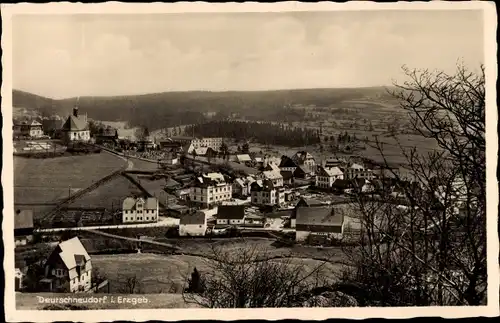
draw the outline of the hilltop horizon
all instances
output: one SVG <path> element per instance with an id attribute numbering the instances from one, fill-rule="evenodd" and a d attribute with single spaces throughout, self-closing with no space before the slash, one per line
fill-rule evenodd
<path id="1" fill-rule="evenodd" d="M 53 97 L 27 90 L 13 88 L 11 92 L 19 92 L 51 100 L 60 101 L 70 100 L 80 98 L 112 98 L 135 97 L 152 96 L 156 95 L 169 94 L 205 93 L 221 94 L 228 93 L 259 93 L 282 92 L 318 91 L 350 90 L 388 89 L 396 87 L 393 85 L 375 85 L 373 86 L 333 87 L 289 88 L 278 89 L 258 90 L 204 90 L 200 89 L 177 91 L 169 91 L 149 92 L 133 94 L 121 94 L 99 95 L 83 95 L 64 97 Z"/>

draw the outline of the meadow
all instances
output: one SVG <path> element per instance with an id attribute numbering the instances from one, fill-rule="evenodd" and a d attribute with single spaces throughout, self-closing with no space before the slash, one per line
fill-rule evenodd
<path id="1" fill-rule="evenodd" d="M 69 207 L 103 207 L 109 209 L 116 210 L 122 208 L 122 203 L 125 197 L 135 194 L 140 194 L 141 192 L 138 187 L 129 180 L 123 176 L 118 176 L 108 182 L 101 185 L 94 190 L 87 193 L 73 202 L 69 204 Z"/>
<path id="2" fill-rule="evenodd" d="M 180 245 L 185 254 L 178 255 L 142 254 L 98 255 L 92 255 L 93 266 L 98 267 L 100 272 L 105 273 L 110 282 L 110 293 L 120 292 L 124 285 L 124 279 L 135 275 L 141 283 L 141 292 L 146 293 L 181 293 L 186 280 L 195 267 L 202 273 L 211 274 L 210 259 L 203 257 L 210 255 L 210 241 L 180 241 Z M 296 246 L 292 248 L 277 248 L 270 245 L 274 242 L 268 239 L 249 239 L 244 242 L 236 242 L 229 240 L 221 240 L 214 243 L 220 244 L 225 252 L 239 252 L 240 248 L 254 246 L 268 257 L 283 256 L 288 258 L 271 260 L 278 262 L 290 259 L 290 265 L 302 270 L 311 271 L 321 265 L 321 273 L 323 278 L 330 280 L 335 280 L 342 266 L 334 260 L 340 260 L 342 256 L 340 250 L 333 248 L 325 248 L 320 250 L 314 247 Z M 333 261 L 325 263 L 321 259 L 328 257 Z M 189 254 L 192 252 L 197 255 Z"/>
<path id="3" fill-rule="evenodd" d="M 39 211 L 35 204 L 39 204 L 55 203 L 61 199 L 68 197 L 70 193 L 74 193 L 79 190 L 88 187 L 94 182 L 119 169 L 125 165 L 126 161 L 108 153 L 103 152 L 99 154 L 73 156 L 45 159 L 30 159 L 14 156 L 14 203 L 20 206 L 27 205 L 34 210 L 35 217 Z"/>

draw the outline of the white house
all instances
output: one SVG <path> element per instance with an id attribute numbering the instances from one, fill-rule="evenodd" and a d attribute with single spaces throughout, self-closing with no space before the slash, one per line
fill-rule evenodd
<path id="1" fill-rule="evenodd" d="M 184 215 L 180 218 L 179 229 L 179 236 L 205 236 L 207 229 L 207 224 L 206 213 L 199 211 L 194 213 Z"/>
<path id="2" fill-rule="evenodd" d="M 187 153 L 191 154 L 193 150 L 200 148 L 210 148 L 217 152 L 220 151 L 223 142 L 222 138 L 192 138 L 189 146 L 187 150 Z"/>
<path id="3" fill-rule="evenodd" d="M 190 189 L 190 193 L 189 197 L 191 202 L 207 206 L 218 204 L 224 201 L 232 199 L 232 184 L 227 182 L 222 174 L 218 173 L 209 173 L 201 176 L 197 178 L 194 185 Z"/>
<path id="4" fill-rule="evenodd" d="M 232 186 L 232 193 L 235 195 L 245 197 L 249 196 L 250 194 L 251 184 L 256 181 L 253 177 L 249 176 L 245 178 L 237 178 L 234 182 Z"/>
<path id="5" fill-rule="evenodd" d="M 85 292 L 91 289 L 92 267 L 91 258 L 77 236 L 73 238 L 59 243 L 47 260 L 45 264 L 45 278 L 40 281 L 44 285 L 46 291 L 61 292 Z"/>
<path id="6" fill-rule="evenodd" d="M 277 186 L 274 185 L 271 180 L 265 179 L 267 180 L 260 180 L 252 183 L 251 188 L 251 203 L 255 205 L 261 206 L 265 206 L 282 205 L 285 203 L 285 192 L 283 187 Z"/>
<path id="7" fill-rule="evenodd" d="M 253 161 L 249 154 L 240 154 L 235 156 L 235 162 L 240 163 L 244 163 Z"/>
<path id="8" fill-rule="evenodd" d="M 372 170 L 371 169 L 367 169 L 363 166 L 357 163 L 353 163 L 353 164 L 346 168 L 344 172 L 344 179 L 350 180 L 356 178 L 367 179 L 369 180 L 374 178 L 375 177 Z"/>
<path id="9" fill-rule="evenodd" d="M 82 116 L 79 116 L 78 111 L 78 107 L 75 106 L 73 110 L 73 114 L 68 117 L 62 128 L 63 135 L 63 139 L 66 143 L 75 142 L 86 142 L 90 141 L 90 131 L 88 126 L 87 117 L 86 115 Z"/>
<path id="10" fill-rule="evenodd" d="M 245 206 L 241 205 L 220 205 L 217 212 L 216 219 L 216 225 L 243 225 L 245 218 Z"/>
<path id="11" fill-rule="evenodd" d="M 158 199 L 154 197 L 142 198 L 127 197 L 123 202 L 122 207 L 122 219 L 123 223 L 151 222 L 157 222 L 159 214 L 159 206 Z"/>
<path id="12" fill-rule="evenodd" d="M 316 165 L 315 158 L 309 153 L 305 151 L 299 151 L 291 157 L 291 160 L 298 166 L 302 166 L 306 170 L 309 175 L 313 176 L 315 175 Z"/>
<path id="13" fill-rule="evenodd" d="M 320 166 L 316 175 L 315 182 L 316 180 L 316 186 L 320 188 L 331 188 L 336 179 L 344 179 L 344 175 L 342 171 L 339 167 L 336 167 L 328 168 Z"/>
<path id="14" fill-rule="evenodd" d="M 296 217 L 296 241 L 301 242 L 307 241 L 310 238 L 317 238 L 322 236 L 327 238 L 342 239 L 344 230 L 344 212 L 343 208 L 335 206 L 324 206 L 302 207 L 297 208 Z"/>
<path id="15" fill-rule="evenodd" d="M 282 187 L 284 184 L 283 177 L 278 167 L 277 169 L 269 170 L 265 170 L 257 175 L 257 178 L 263 180 L 270 180 L 276 188 L 277 187 Z"/>

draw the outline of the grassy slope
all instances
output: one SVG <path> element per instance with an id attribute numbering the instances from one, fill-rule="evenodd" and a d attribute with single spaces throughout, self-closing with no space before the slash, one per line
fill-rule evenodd
<path id="1" fill-rule="evenodd" d="M 91 155 L 63 157 L 50 159 L 30 159 L 18 157 L 14 157 L 14 197 L 15 203 L 50 203 L 65 197 L 69 194 L 69 189 L 77 190 L 90 186 L 93 182 L 98 180 L 123 166 L 125 161 L 111 154 L 105 153 Z"/>

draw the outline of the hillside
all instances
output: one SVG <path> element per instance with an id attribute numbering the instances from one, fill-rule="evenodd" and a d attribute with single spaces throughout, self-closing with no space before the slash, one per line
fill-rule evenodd
<path id="1" fill-rule="evenodd" d="M 280 121 L 285 106 L 294 105 L 314 105 L 320 107 L 334 107 L 344 101 L 353 100 L 365 100 L 387 102 L 391 99 L 384 87 L 374 87 L 372 88 L 287 90 L 239 92 L 235 91 L 221 92 L 204 92 L 200 91 L 184 92 L 173 92 L 128 96 L 98 97 L 80 97 L 78 104 L 81 110 L 87 113 L 90 118 L 106 121 L 127 121 L 132 126 L 144 125 L 152 130 L 175 125 L 196 123 L 204 120 L 203 112 L 219 112 L 219 118 L 233 112 L 250 119 L 271 120 Z M 13 106 L 32 110 L 38 110 L 39 114 L 44 115 L 56 113 L 62 115 L 67 115 L 76 103 L 78 98 L 58 100 L 47 98 L 21 91 L 13 90 Z"/>

